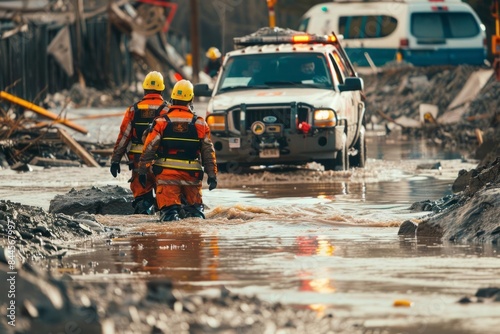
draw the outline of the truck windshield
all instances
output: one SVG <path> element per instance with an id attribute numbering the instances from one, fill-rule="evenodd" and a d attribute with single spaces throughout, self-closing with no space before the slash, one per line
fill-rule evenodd
<path id="1" fill-rule="evenodd" d="M 219 92 L 238 89 L 252 89 L 296 87 L 333 89 L 332 78 L 329 72 L 325 57 L 319 53 L 288 53 L 278 54 L 269 54 L 233 56 L 228 59 L 224 66 L 217 90 Z"/>

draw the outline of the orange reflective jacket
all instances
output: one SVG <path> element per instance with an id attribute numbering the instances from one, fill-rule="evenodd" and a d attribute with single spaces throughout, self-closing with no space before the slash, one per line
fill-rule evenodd
<path id="1" fill-rule="evenodd" d="M 171 145 L 172 151 L 160 154 L 161 159 L 158 159 L 157 154 L 165 147 L 170 150 L 167 142 L 166 146 L 162 144 L 162 140 L 169 141 L 167 128 L 169 121 L 178 127 L 188 129 L 193 120 L 193 114 L 188 107 L 175 105 L 170 107 L 168 111 L 162 111 L 159 117 L 155 119 L 152 130 L 148 135 L 144 143 L 144 149 L 140 159 L 139 168 L 144 171 L 148 169 L 156 158 L 155 165 L 165 168 L 179 169 L 184 170 L 198 170 L 203 165 L 205 173 L 210 177 L 215 177 L 217 174 L 217 169 L 215 151 L 211 139 L 209 127 L 202 117 L 196 117 L 194 124 L 199 145 L 194 146 L 186 145 L 185 147 L 194 152 L 183 152 L 179 159 L 175 158 L 175 149 L 179 147 L 177 144 Z M 172 142 L 178 141 L 180 137 L 172 138 Z M 195 157 L 201 156 L 201 161 Z M 161 117 L 168 114 L 168 118 Z"/>
<path id="2" fill-rule="evenodd" d="M 127 109 L 125 113 L 120 127 L 120 131 L 114 147 L 111 162 L 119 162 L 128 149 L 130 142 L 133 142 L 129 149 L 130 153 L 141 154 L 142 152 L 142 134 L 157 115 L 162 111 L 157 109 L 162 105 L 164 105 L 163 110 L 166 106 L 166 103 L 160 94 L 156 93 L 146 94 L 143 99 Z"/>

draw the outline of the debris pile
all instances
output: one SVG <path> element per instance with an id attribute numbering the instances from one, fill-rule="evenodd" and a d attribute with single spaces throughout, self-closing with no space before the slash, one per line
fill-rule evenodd
<path id="1" fill-rule="evenodd" d="M 385 124 L 388 132 L 395 128 L 399 128 L 403 133 L 412 136 L 428 138 L 431 142 L 444 147 L 452 147 L 475 148 L 485 140 L 483 134 L 500 122 L 500 112 L 498 108 L 498 96 L 500 96 L 500 82 L 496 81 L 491 69 L 480 68 L 472 66 L 443 66 L 417 67 L 403 65 L 384 68 L 380 73 L 364 75 L 367 111 L 367 117 L 368 129 L 377 124 Z"/>
<path id="2" fill-rule="evenodd" d="M 19 262 L 24 262 L 28 260 L 45 259 L 64 255 L 68 247 L 68 241 L 73 240 L 81 240 L 105 231 L 103 226 L 97 222 L 93 216 L 86 213 L 82 212 L 75 216 L 71 216 L 60 213 L 55 214 L 51 214 L 38 207 L 23 205 L 9 201 L 0 200 L 0 233 L 3 240 L 15 240 L 16 254 L 19 258 Z"/>
<path id="3" fill-rule="evenodd" d="M 91 167 L 97 167 L 106 165 L 108 158 L 104 153 L 110 149 L 109 145 L 95 143 L 87 144 L 78 142 L 60 125 L 64 125 L 81 133 L 87 133 L 87 129 L 70 120 L 64 119 L 53 113 L 39 106 L 2 91 L 0 97 L 10 102 L 10 108 L 3 108 L 0 104 L 0 167 L 23 171 L 30 171 L 30 165 L 35 165 L 47 167 L 56 166 L 78 167 L 84 164 Z"/>

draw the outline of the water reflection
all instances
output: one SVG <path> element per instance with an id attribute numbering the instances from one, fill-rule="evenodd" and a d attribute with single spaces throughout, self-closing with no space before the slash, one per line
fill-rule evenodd
<path id="1" fill-rule="evenodd" d="M 400 179 L 389 182 L 365 183 L 367 182 L 333 182 L 301 184 L 275 184 L 249 185 L 245 186 L 245 191 L 249 191 L 259 198 L 274 199 L 296 197 L 308 197 L 336 201 L 359 202 L 382 203 L 411 203 L 428 199 L 438 199 L 451 193 L 451 185 L 449 180 L 441 180 L 430 177 L 423 177 L 413 178 L 409 175 Z"/>
<path id="2" fill-rule="evenodd" d="M 162 226 L 163 231 L 157 233 L 125 235 L 111 240 L 110 244 L 103 243 L 94 246 L 95 253 L 63 258 L 64 262 L 86 264 L 99 258 L 99 264 L 86 269 L 98 274 L 107 269 L 125 279 L 149 279 L 160 277 L 171 279 L 174 285 L 186 291 L 206 290 L 223 285 L 232 292 L 256 296 L 264 300 L 314 309 L 320 317 L 333 310 L 335 317 L 367 316 L 401 317 L 401 311 L 392 307 L 392 301 L 401 297 L 410 300 L 418 306 L 412 310 L 414 316 L 425 317 L 428 303 L 438 297 L 442 310 L 433 314 L 443 321 L 453 321 L 451 310 L 461 312 L 456 300 L 480 287 L 500 285 L 499 246 L 445 244 L 428 239 L 403 238 L 397 237 L 397 228 L 349 227 L 333 228 L 329 225 L 255 220 L 226 225 L 207 219 L 195 229 L 189 228 L 190 224 Z M 487 316 L 500 312 L 500 305 L 490 304 L 484 307 L 480 305 L 460 316 L 472 324 L 480 313 Z"/>
<path id="3" fill-rule="evenodd" d="M 455 148 L 453 149 L 441 147 L 428 141 L 424 138 L 409 138 L 396 133 L 389 136 L 377 136 L 373 133 L 368 132 L 367 143 L 367 157 L 381 160 L 392 161 L 426 159 L 450 160 L 459 159 L 471 153 Z"/>

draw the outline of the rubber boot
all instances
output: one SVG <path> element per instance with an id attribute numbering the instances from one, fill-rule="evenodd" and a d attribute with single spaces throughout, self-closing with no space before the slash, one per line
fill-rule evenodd
<path id="1" fill-rule="evenodd" d="M 180 220 L 179 212 L 180 206 L 176 205 L 172 205 L 172 206 L 165 207 L 161 209 L 160 214 L 160 221 L 176 221 Z"/>
<path id="2" fill-rule="evenodd" d="M 134 214 L 144 214 L 153 215 L 155 212 L 155 202 L 156 202 L 151 192 L 144 195 L 137 197 L 132 203 L 133 208 L 134 206 Z"/>
<path id="3" fill-rule="evenodd" d="M 185 214 L 185 218 L 189 218 L 191 217 L 196 218 L 200 218 L 205 219 L 204 210 L 204 208 L 203 204 L 195 204 L 193 205 L 187 205 L 183 207 Z"/>

